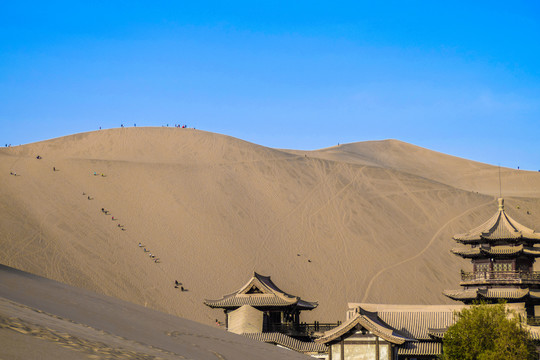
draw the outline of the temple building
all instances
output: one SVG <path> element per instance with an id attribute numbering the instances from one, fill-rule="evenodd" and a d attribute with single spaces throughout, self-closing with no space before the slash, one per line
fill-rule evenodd
<path id="1" fill-rule="evenodd" d="M 533 264 L 540 255 L 540 235 L 533 230 L 522 225 L 513 219 L 505 212 L 503 199 L 499 197 L 499 207 L 497 213 L 482 225 L 463 234 L 456 235 L 452 238 L 465 246 L 452 249 L 452 253 L 464 258 L 471 259 L 473 267 L 472 272 L 461 271 L 461 290 L 447 290 L 443 292 L 449 298 L 469 304 L 476 300 L 482 300 L 488 302 L 497 302 L 502 299 L 510 303 L 517 302 L 525 302 L 529 318 L 534 315 L 534 305 L 540 305 L 540 272 L 533 270 Z"/>
<path id="2" fill-rule="evenodd" d="M 313 356 L 326 354 L 326 345 L 312 342 L 313 335 L 319 332 L 336 326 L 339 324 L 322 324 L 318 323 L 308 324 L 300 322 L 300 312 L 305 311 L 311 311 L 318 306 L 317 302 L 310 302 L 284 292 L 274 284 L 270 277 L 261 275 L 255 272 L 250 280 L 240 289 L 217 300 L 205 300 L 204 304 L 212 308 L 222 308 L 225 313 L 225 326 L 228 331 L 269 343 L 278 345 Z"/>
<path id="3" fill-rule="evenodd" d="M 326 333 L 315 342 L 327 344 L 329 348 L 329 360 L 369 359 L 378 360 L 415 359 L 436 359 L 442 352 L 442 335 L 445 329 L 454 323 L 454 311 L 459 311 L 465 305 L 397 305 L 375 304 L 360 304 L 350 303 L 346 321 L 338 327 Z"/>
<path id="4" fill-rule="evenodd" d="M 462 290 L 444 291 L 446 296 L 464 303 L 460 305 L 408 305 L 362 304 L 350 303 L 346 321 L 339 326 L 326 332 L 314 342 L 328 345 L 328 360 L 356 360 L 360 359 L 385 360 L 438 359 L 442 352 L 442 341 L 445 331 L 456 322 L 455 312 L 467 307 L 475 300 L 482 300 L 495 303 L 502 299 L 507 301 L 506 306 L 521 319 L 535 341 L 540 341 L 540 327 L 530 326 L 536 324 L 531 317 L 534 313 L 534 306 L 540 304 L 540 272 L 533 271 L 533 264 L 540 253 L 540 234 L 518 223 L 505 213 L 503 199 L 499 199 L 499 208 L 497 213 L 485 223 L 464 234 L 455 235 L 453 239 L 465 245 L 451 251 L 455 254 L 472 260 L 473 272 L 462 272 Z"/>
<path id="5" fill-rule="evenodd" d="M 507 309 L 518 317 L 533 339 L 540 344 L 540 326 L 540 315 L 540 311 L 535 315 L 535 308 L 540 309 L 540 272 L 533 271 L 533 264 L 540 255 L 540 234 L 520 224 L 506 214 L 503 199 L 499 199 L 498 212 L 485 223 L 466 233 L 452 237 L 463 246 L 450 250 L 455 254 L 472 261 L 473 272 L 461 272 L 461 290 L 443 292 L 446 296 L 464 303 L 457 305 L 401 305 L 350 303 L 345 322 L 336 324 L 305 324 L 300 322 L 300 311 L 315 309 L 317 303 L 309 302 L 283 292 L 267 277 L 256 273 L 241 289 L 218 300 L 206 300 L 205 304 L 213 308 L 225 309 L 227 330 L 263 341 L 286 347 L 321 359 L 338 360 L 437 360 L 442 353 L 442 342 L 444 334 L 457 319 L 456 313 L 478 300 L 495 303 L 505 299 Z"/>
<path id="6" fill-rule="evenodd" d="M 328 360 L 438 360 L 442 352 L 442 341 L 445 331 L 456 322 L 455 312 L 459 311 L 468 306 L 463 304 L 457 305 L 400 305 L 349 303 L 349 309 L 347 313 L 347 320 L 337 327 L 326 332 L 314 341 L 328 346 Z M 508 309 L 522 318 L 525 316 L 525 303 L 520 303 L 505 304 Z M 540 338 L 540 330 L 523 324 L 530 332 L 532 338 L 537 342 Z"/>

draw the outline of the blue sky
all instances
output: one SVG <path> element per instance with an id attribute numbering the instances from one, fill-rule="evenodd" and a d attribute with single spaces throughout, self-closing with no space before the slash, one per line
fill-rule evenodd
<path id="1" fill-rule="evenodd" d="M 182 124 L 247 140 L 264 146 L 310 150 L 351 142 L 393 138 L 445 153 L 497 165 L 538 171 L 540 164 L 540 7 L 535 1 L 463 1 L 450 2 L 428 1 L 331 1 L 227 1 L 122 2 L 112 1 L 5 1 L 0 3 L 0 143 L 22 144 L 86 131 L 121 126 L 156 126 Z"/>

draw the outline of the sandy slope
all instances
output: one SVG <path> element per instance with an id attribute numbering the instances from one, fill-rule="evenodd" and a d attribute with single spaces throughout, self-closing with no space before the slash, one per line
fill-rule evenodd
<path id="1" fill-rule="evenodd" d="M 222 312 L 204 307 L 203 298 L 218 298 L 241 287 L 255 271 L 270 276 L 284 290 L 321 305 L 304 320 L 334 321 L 343 319 L 347 302 L 428 303 L 448 302 L 440 291 L 458 286 L 460 268 L 468 268 L 468 263 L 450 254 L 451 235 L 471 229 L 491 216 L 497 210 L 498 168 L 444 155 L 395 141 L 359 143 L 311 152 L 269 149 L 225 136 L 189 129 L 163 128 L 123 128 L 76 135 L 0 150 L 0 263 L 207 324 L 223 318 Z M 503 169 L 508 213 L 529 227 L 540 228 L 540 173 Z M 139 242 L 161 260 L 157 264 L 138 246 Z M 173 287 L 174 279 L 182 282 L 188 291 L 182 292 Z M 101 213 L 101 207 L 112 212 L 108 215 Z M 9 176 L 13 170 L 21 176 Z"/>
<path id="2" fill-rule="evenodd" d="M 138 360 L 195 359 L 199 360 L 208 359 L 309 359 L 303 355 L 229 333 L 219 328 L 204 325 L 145 308 L 141 306 L 97 294 L 16 270 L 5 266 L 0 266 L 0 358 L 13 360 L 20 359 L 129 359 Z"/>
<path id="3" fill-rule="evenodd" d="M 378 166 L 385 168 L 390 168 L 437 181 L 457 188 L 498 196 L 502 190 L 503 196 L 529 196 L 540 197 L 540 188 L 538 184 L 540 173 L 529 171 L 517 171 L 513 169 L 497 167 L 436 152 L 396 140 L 387 140 L 383 141 L 371 141 L 342 145 L 310 152 L 314 156 L 321 158 L 338 161 L 343 161 L 353 164 Z M 297 150 L 293 153 L 302 153 Z"/>

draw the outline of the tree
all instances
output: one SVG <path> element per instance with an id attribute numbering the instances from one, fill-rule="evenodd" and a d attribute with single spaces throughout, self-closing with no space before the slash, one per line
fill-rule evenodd
<path id="1" fill-rule="evenodd" d="M 443 352 L 442 359 L 447 360 L 505 360 L 512 359 L 519 360 L 538 359 L 536 348 L 527 331 L 520 321 L 519 315 L 509 310 L 502 303 L 497 305 L 477 304 L 456 313 L 457 319 L 456 323 L 450 326 L 443 339 Z"/>

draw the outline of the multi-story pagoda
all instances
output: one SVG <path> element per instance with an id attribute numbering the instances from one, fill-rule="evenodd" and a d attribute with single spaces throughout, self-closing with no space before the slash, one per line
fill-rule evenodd
<path id="1" fill-rule="evenodd" d="M 455 235 L 453 239 L 468 247 L 464 246 L 450 250 L 455 254 L 464 258 L 470 258 L 473 265 L 473 272 L 461 272 L 461 282 L 462 290 L 447 290 L 443 293 L 452 299 L 469 304 L 476 300 L 482 300 L 488 302 L 497 302 L 501 299 L 511 302 L 525 302 L 529 317 L 534 313 L 534 305 L 540 305 L 540 272 L 533 270 L 533 264 L 540 253 L 540 235 L 533 230 L 520 224 L 505 213 L 504 206 L 504 200 L 499 197 L 499 208 L 497 213 L 482 225 L 464 234 Z"/>

